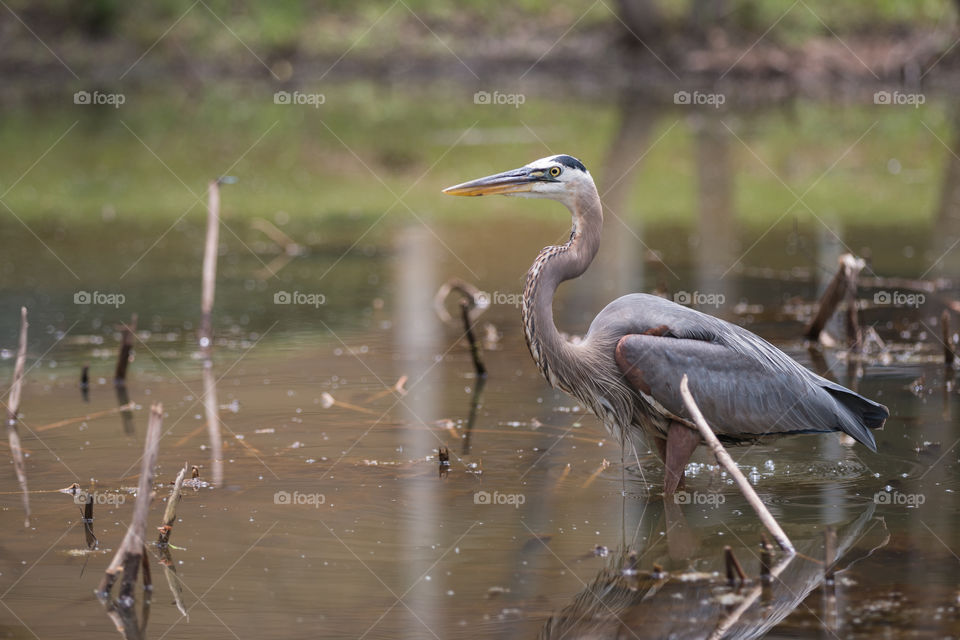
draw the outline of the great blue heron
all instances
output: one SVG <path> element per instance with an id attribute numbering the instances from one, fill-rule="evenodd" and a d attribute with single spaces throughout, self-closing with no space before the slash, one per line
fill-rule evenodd
<path id="1" fill-rule="evenodd" d="M 882 427 L 889 414 L 887 408 L 805 369 L 776 347 L 746 329 L 651 294 L 629 294 L 614 300 L 596 316 L 582 342 L 570 343 L 557 331 L 552 314 L 552 299 L 559 284 L 584 274 L 599 249 L 602 223 L 602 205 L 594 181 L 582 162 L 568 155 L 555 155 L 540 159 L 520 168 L 449 187 L 445 194 L 471 196 L 493 194 L 552 199 L 565 204 L 572 214 L 573 228 L 567 244 L 543 248 L 527 274 L 522 303 L 522 320 L 529 351 L 548 382 L 590 407 L 611 433 L 625 441 L 639 430 L 652 440 L 665 466 L 664 494 L 671 495 L 681 486 L 685 466 L 701 440 L 685 408 L 679 390 L 682 375 L 688 374 L 692 393 L 710 425 L 726 444 L 758 440 L 766 436 L 843 431 L 875 452 L 877 444 L 869 430 Z"/>

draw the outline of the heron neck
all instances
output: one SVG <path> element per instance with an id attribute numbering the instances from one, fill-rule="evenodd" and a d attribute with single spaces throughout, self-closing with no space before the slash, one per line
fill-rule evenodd
<path id="1" fill-rule="evenodd" d="M 523 298 L 522 312 L 526 341 L 532 355 L 544 375 L 551 384 L 563 386 L 562 365 L 569 360 L 563 357 L 574 346 L 559 333 L 553 320 L 552 301 L 557 288 L 562 282 L 579 277 L 586 271 L 598 251 L 602 226 L 602 207 L 596 189 L 592 188 L 588 193 L 581 194 L 569 205 L 573 218 L 573 226 L 569 241 L 563 245 L 547 247 L 540 252 L 527 274 Z"/>

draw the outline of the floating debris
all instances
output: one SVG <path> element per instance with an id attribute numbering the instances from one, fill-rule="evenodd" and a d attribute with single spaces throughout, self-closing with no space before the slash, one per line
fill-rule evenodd
<path id="1" fill-rule="evenodd" d="M 195 490 L 210 487 L 210 484 L 200 478 L 200 472 L 198 466 L 194 465 L 191 469 L 191 478 L 184 481 L 183 486 L 189 487 Z"/>
<path id="2" fill-rule="evenodd" d="M 445 478 L 449 474 L 450 466 L 451 466 L 449 449 L 445 447 L 440 447 L 438 450 L 439 474 L 439 478 Z"/>
<path id="3" fill-rule="evenodd" d="M 487 599 L 491 599 L 511 592 L 510 588 L 499 586 L 493 586 L 487 589 L 486 596 Z"/>

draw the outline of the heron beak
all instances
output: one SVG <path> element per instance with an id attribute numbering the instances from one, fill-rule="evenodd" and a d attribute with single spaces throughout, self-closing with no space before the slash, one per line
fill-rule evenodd
<path id="1" fill-rule="evenodd" d="M 525 167 L 493 175 L 445 188 L 442 192 L 449 195 L 464 196 L 477 196 L 499 194 L 511 194 L 531 191 L 535 183 L 541 180 L 543 172 Z"/>

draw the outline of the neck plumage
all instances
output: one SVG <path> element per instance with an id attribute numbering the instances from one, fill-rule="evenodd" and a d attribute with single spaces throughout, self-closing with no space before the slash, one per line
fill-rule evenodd
<path id="1" fill-rule="evenodd" d="M 552 303 L 555 292 L 560 283 L 580 276 L 587 270 L 599 248 L 602 225 L 602 206 L 596 189 L 592 188 L 578 196 L 569 206 L 573 216 L 573 227 L 569 241 L 565 245 L 548 247 L 542 250 L 528 272 L 523 296 L 522 317 L 527 345 L 545 378 L 554 386 L 565 388 L 563 364 L 571 361 L 570 351 L 575 347 L 560 334 L 553 320 Z"/>

